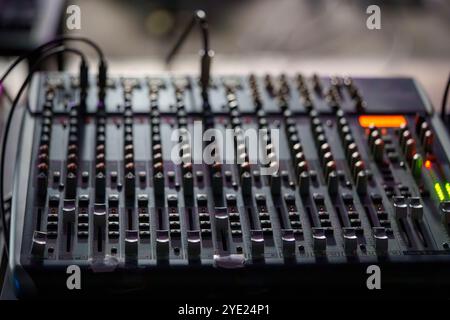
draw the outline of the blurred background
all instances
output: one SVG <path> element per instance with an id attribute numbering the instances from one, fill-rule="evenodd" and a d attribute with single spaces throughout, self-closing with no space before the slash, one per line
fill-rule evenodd
<path id="1" fill-rule="evenodd" d="M 49 0 L 0 0 L 0 52 L 3 56 L 0 63 L 0 70 L 4 69 L 12 55 L 25 51 L 59 33 L 76 34 L 90 37 L 101 45 L 108 57 L 111 73 L 134 75 L 165 72 L 164 57 L 191 18 L 194 9 L 203 9 L 208 12 L 211 34 L 211 44 L 216 53 L 213 63 L 213 73 L 254 73 L 262 74 L 269 72 L 336 74 L 344 75 L 385 76 L 401 75 L 414 77 L 422 83 L 435 106 L 440 105 L 444 87 L 450 68 L 450 1 L 446 0 L 276 0 L 237 0 L 217 1 L 195 0 L 161 0 L 157 1 L 141 0 L 75 0 L 71 1 Z M 199 72 L 197 53 L 200 46 L 199 33 L 194 31 L 171 66 L 171 71 L 179 73 Z M 65 25 L 67 5 L 76 4 L 81 8 L 81 30 L 68 31 Z M 381 7 L 381 30 L 369 30 L 366 26 L 366 7 L 375 3 Z"/>

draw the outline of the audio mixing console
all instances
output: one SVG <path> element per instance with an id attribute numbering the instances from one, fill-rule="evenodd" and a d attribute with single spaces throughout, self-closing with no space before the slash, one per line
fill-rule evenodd
<path id="1" fill-rule="evenodd" d="M 195 290 L 284 290 L 310 287 L 317 290 L 334 281 L 347 284 L 351 273 L 366 273 L 363 267 L 374 263 L 393 272 L 393 283 L 413 277 L 414 270 L 419 270 L 419 279 L 436 277 L 434 284 L 449 285 L 450 239 L 450 145 L 446 128 L 415 81 L 408 78 L 378 78 L 320 77 L 314 75 L 218 76 L 210 80 L 206 103 L 202 97 L 198 79 L 190 76 L 152 76 L 139 78 L 109 77 L 105 99 L 98 100 L 96 79 L 92 77 L 86 93 L 80 92 L 78 77 L 64 73 L 41 73 L 34 77 L 29 98 L 29 110 L 23 119 L 13 198 L 10 263 L 17 293 L 22 296 L 35 292 L 66 291 L 67 266 L 76 265 L 82 269 L 84 289 L 99 293 L 106 287 L 117 292 L 150 291 L 193 294 Z M 173 162 L 172 152 L 178 143 L 171 138 L 177 128 L 194 134 L 196 122 L 201 122 L 203 131 L 214 128 L 220 133 L 232 128 L 236 162 L 191 162 L 194 145 L 181 143 L 182 163 Z M 261 164 L 250 162 L 252 146 L 241 133 L 248 129 L 278 130 L 277 141 L 264 134 L 263 152 L 269 163 Z M 218 139 L 211 142 L 221 152 Z M 268 175 L 266 168 L 278 168 Z"/>

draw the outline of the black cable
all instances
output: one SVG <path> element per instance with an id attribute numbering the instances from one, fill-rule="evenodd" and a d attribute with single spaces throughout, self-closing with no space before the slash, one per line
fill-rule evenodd
<path id="1" fill-rule="evenodd" d="M 202 97 L 204 102 L 208 104 L 208 89 L 210 82 L 210 75 L 211 61 L 214 55 L 214 51 L 210 50 L 209 35 L 209 28 L 206 16 L 206 13 L 202 10 L 198 10 L 194 12 L 193 17 L 180 37 L 166 57 L 166 64 L 170 63 L 181 47 L 196 24 L 200 25 L 200 29 L 203 42 L 203 48 L 200 52 L 200 83 L 202 90 Z"/>
<path id="2" fill-rule="evenodd" d="M 8 263 L 8 254 L 7 250 L 3 250 L 2 254 L 0 258 L 0 292 L 4 285 L 6 278 L 6 274 Z M 4 200 L 9 203 L 8 213 L 10 214 L 11 210 L 11 197 L 7 197 L 9 198 Z M 6 244 L 4 246 L 6 249 Z"/>
<path id="3" fill-rule="evenodd" d="M 450 87 L 450 74 L 446 85 L 442 102 L 441 111 L 441 117 L 444 122 L 447 122 L 448 119 L 447 118 L 446 112 L 447 106 L 448 94 Z"/>
<path id="4" fill-rule="evenodd" d="M 168 65 L 177 53 L 195 25 L 199 23 L 200 28 L 203 42 L 203 49 L 206 53 L 210 50 L 209 41 L 209 28 L 206 17 L 206 13 L 202 10 L 198 10 L 194 12 L 194 15 L 190 22 L 172 49 L 167 55 L 165 60 Z"/>
<path id="5" fill-rule="evenodd" d="M 0 205 L 1 221 L 4 237 L 6 254 L 9 255 L 8 251 L 9 249 L 9 233 L 10 229 L 6 221 L 4 197 L 4 174 L 5 158 L 8 135 L 9 131 L 16 108 L 21 96 L 31 79 L 34 73 L 38 68 L 39 64 L 49 57 L 58 54 L 65 52 L 75 53 L 81 57 L 81 62 L 80 71 L 83 65 L 86 65 L 86 57 L 80 50 L 73 48 L 69 48 L 62 46 L 60 46 L 45 53 L 40 57 L 32 67 L 17 94 L 11 106 L 5 126 L 2 142 L 0 169 Z"/>
<path id="6" fill-rule="evenodd" d="M 3 86 L 3 82 L 13 69 L 21 62 L 25 59 L 43 54 L 43 49 L 51 49 L 58 46 L 63 42 L 68 41 L 77 41 L 85 43 L 91 46 L 97 53 L 100 60 L 98 71 L 98 80 L 100 89 L 104 90 L 106 86 L 107 74 L 107 63 L 103 52 L 99 46 L 93 41 L 89 39 L 84 37 L 74 36 L 62 36 L 49 41 L 41 45 L 30 52 L 24 54 L 20 56 L 11 64 L 3 75 L 0 79 L 0 86 Z"/>

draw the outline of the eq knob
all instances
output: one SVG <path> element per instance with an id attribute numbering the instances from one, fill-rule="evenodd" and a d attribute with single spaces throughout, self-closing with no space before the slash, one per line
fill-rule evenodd
<path id="1" fill-rule="evenodd" d="M 380 137 L 373 142 L 373 145 L 372 150 L 375 161 L 379 163 L 383 161 L 384 147 L 385 146 L 384 142 Z"/>
<path id="2" fill-rule="evenodd" d="M 361 160 L 359 161 L 358 161 L 354 164 L 353 169 L 353 175 L 355 180 L 357 179 L 357 175 L 360 174 L 358 173 L 364 170 L 364 164 Z"/>
<path id="3" fill-rule="evenodd" d="M 39 173 L 37 177 L 37 193 L 38 197 L 41 201 L 45 201 L 47 192 L 48 181 L 48 177 L 46 172 L 39 172 Z"/>
<path id="4" fill-rule="evenodd" d="M 426 152 L 430 153 L 433 151 L 433 147 L 434 135 L 432 131 L 431 130 L 427 130 L 424 134 L 422 141 L 423 146 Z"/>
<path id="5" fill-rule="evenodd" d="M 413 155 L 411 168 L 413 176 L 417 179 L 419 179 L 421 176 L 422 169 L 423 163 L 423 159 L 421 155 L 417 153 Z"/>
<path id="6" fill-rule="evenodd" d="M 356 189 L 359 194 L 365 194 L 367 190 L 367 175 L 364 170 L 360 171 L 359 171 L 356 177 Z"/>
<path id="7" fill-rule="evenodd" d="M 405 153 L 406 159 L 410 161 L 411 159 L 412 161 L 413 156 L 416 152 L 416 143 L 414 139 L 410 138 L 405 143 L 404 151 Z"/>
<path id="8" fill-rule="evenodd" d="M 66 198 L 69 199 L 74 199 L 76 195 L 76 191 L 77 183 L 76 175 L 72 172 L 68 172 L 66 179 Z"/>
<path id="9" fill-rule="evenodd" d="M 277 173 L 273 173 L 270 177 L 270 182 L 271 190 L 272 194 L 277 195 L 279 195 L 281 191 L 281 179 L 279 174 Z"/>
<path id="10" fill-rule="evenodd" d="M 193 179 L 193 175 L 192 172 L 186 172 L 183 176 L 183 184 L 184 194 L 187 196 L 192 196 L 194 191 Z"/>
<path id="11" fill-rule="evenodd" d="M 331 195 L 333 195 L 337 194 L 338 190 L 338 176 L 336 172 L 337 171 L 331 171 L 328 176 L 327 182 L 328 190 Z"/>
<path id="12" fill-rule="evenodd" d="M 299 176 L 299 191 L 302 196 L 305 196 L 309 194 L 310 178 L 309 174 L 307 171 L 303 171 Z"/>
<path id="13" fill-rule="evenodd" d="M 154 175 L 154 189 L 155 193 L 157 196 L 161 196 L 164 195 L 164 188 L 165 190 L 164 183 L 164 176 L 162 172 L 160 171 Z"/>
<path id="14" fill-rule="evenodd" d="M 104 173 L 100 172 L 96 175 L 95 180 L 95 188 L 96 202 L 103 202 L 105 198 L 106 184 L 106 177 Z"/>
<path id="15" fill-rule="evenodd" d="M 127 199 L 129 200 L 134 198 L 135 192 L 135 176 L 132 172 L 128 172 L 125 177 L 125 194 Z"/>
<path id="16" fill-rule="evenodd" d="M 252 187 L 251 174 L 248 172 L 244 172 L 241 176 L 241 185 L 243 194 L 246 196 L 250 195 L 252 191 Z"/>
<path id="17" fill-rule="evenodd" d="M 221 195 L 223 190 L 223 180 L 221 171 L 216 171 L 218 172 L 213 173 L 212 177 L 212 181 L 213 193 L 216 195 Z"/>

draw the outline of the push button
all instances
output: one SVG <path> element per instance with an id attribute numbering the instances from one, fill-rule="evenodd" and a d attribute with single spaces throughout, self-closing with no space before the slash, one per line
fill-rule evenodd
<path id="1" fill-rule="evenodd" d="M 423 217 L 423 206 L 419 197 L 411 197 L 409 200 L 409 206 L 411 214 L 411 217 L 416 220 L 421 220 Z"/>

